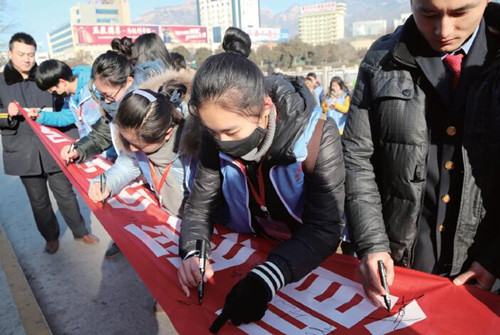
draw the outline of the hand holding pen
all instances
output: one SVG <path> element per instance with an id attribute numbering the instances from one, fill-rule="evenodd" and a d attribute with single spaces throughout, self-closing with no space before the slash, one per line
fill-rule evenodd
<path id="1" fill-rule="evenodd" d="M 99 176 L 99 181 L 92 181 L 89 189 L 88 194 L 89 198 L 95 203 L 101 202 L 103 205 L 107 198 L 111 195 L 111 190 L 110 192 L 109 186 L 106 180 L 106 176 L 104 174 L 104 177 Z"/>
<path id="2" fill-rule="evenodd" d="M 60 155 L 62 159 L 66 162 L 66 166 L 68 166 L 71 161 L 73 161 L 78 158 L 79 155 L 74 143 L 71 143 L 71 145 L 65 145 L 61 150 Z"/>
<path id="3" fill-rule="evenodd" d="M 366 297 L 377 307 L 384 305 L 379 299 L 381 296 L 385 295 L 386 291 L 384 288 L 381 278 L 379 268 L 379 261 L 382 261 L 385 270 L 387 287 L 391 286 L 395 277 L 394 268 L 394 263 L 389 252 L 375 252 L 373 253 L 369 253 L 363 256 L 358 268 L 358 272 Z"/>
<path id="4" fill-rule="evenodd" d="M 102 197 L 102 199 L 101 201 L 104 208 L 104 206 L 106 201 L 106 197 L 104 195 L 106 191 L 106 176 L 104 173 L 100 175 L 100 189 Z"/>
<path id="5" fill-rule="evenodd" d="M 207 257 L 206 258 L 209 248 L 208 241 L 205 241 L 205 255 L 204 259 L 201 259 L 197 249 L 194 250 L 184 258 L 178 270 L 178 278 L 181 288 L 188 298 L 190 295 L 190 288 L 195 288 L 199 289 L 198 294 L 203 292 L 200 286 L 200 281 L 205 282 L 213 282 L 214 271 Z M 202 276 L 201 266 L 201 262 L 205 262 L 204 271 Z M 197 243 L 196 247 L 198 247 Z"/>
<path id="6" fill-rule="evenodd" d="M 42 108 L 31 108 L 26 110 L 29 117 L 33 120 L 35 120 L 39 118 L 41 112 L 43 112 L 43 108 L 45 108 L 45 106 L 40 107 Z"/>
<path id="7" fill-rule="evenodd" d="M 385 291 L 385 294 L 383 295 L 385 306 L 388 312 L 390 312 L 391 308 L 391 302 L 389 290 L 389 286 L 387 280 L 387 275 L 386 270 L 384 264 L 382 260 L 378 260 L 378 267 L 380 278 L 381 283 Z"/>
<path id="8" fill-rule="evenodd" d="M 199 268 L 201 276 L 201 280 L 198 284 L 198 295 L 199 303 L 201 306 L 204 293 L 204 281 L 203 279 L 205 275 L 206 257 L 206 244 L 205 240 L 197 240 L 196 243 L 196 249 L 199 255 Z"/>
<path id="9" fill-rule="evenodd" d="M 67 153 L 68 155 L 66 159 L 66 166 L 68 166 L 71 160 L 70 154 L 71 154 L 75 147 L 74 143 L 71 143 L 70 147 L 69 148 Z"/>

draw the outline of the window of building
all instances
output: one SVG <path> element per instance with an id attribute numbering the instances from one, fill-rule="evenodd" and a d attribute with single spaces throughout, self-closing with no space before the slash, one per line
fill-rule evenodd
<path id="1" fill-rule="evenodd" d="M 115 21 L 114 19 L 108 18 L 97 18 L 97 23 L 114 23 Z"/>
<path id="2" fill-rule="evenodd" d="M 71 37 L 63 41 L 56 43 L 52 45 L 52 48 L 55 49 L 65 46 L 69 45 L 71 46 L 73 45 L 73 41 L 72 36 Z"/>
<path id="3" fill-rule="evenodd" d="M 67 37 L 72 35 L 72 31 L 70 30 L 68 30 L 68 31 L 54 37 L 50 38 L 51 43 L 54 43 L 63 39 Z"/>
<path id="4" fill-rule="evenodd" d="M 62 26 L 51 32 L 51 35 L 54 35 L 63 31 L 69 28 L 70 28 L 71 24 L 69 23 L 67 23 Z"/>
<path id="5" fill-rule="evenodd" d="M 118 10 L 116 9 L 97 9 L 95 10 L 96 14 L 112 14 L 116 15 L 118 14 Z"/>

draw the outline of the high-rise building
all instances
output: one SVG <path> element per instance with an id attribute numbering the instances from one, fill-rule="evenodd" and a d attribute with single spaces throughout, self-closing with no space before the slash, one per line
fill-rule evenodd
<path id="1" fill-rule="evenodd" d="M 56 56 L 60 56 L 64 54 L 69 57 L 72 56 L 66 52 L 70 49 L 75 50 L 76 42 L 73 26 L 80 24 L 130 24 L 130 12 L 128 0 L 90 0 L 86 3 L 76 3 L 70 10 L 70 15 L 71 21 L 61 25 L 48 33 L 48 39 L 49 53 L 52 57 Z"/>
<path id="2" fill-rule="evenodd" d="M 339 40 L 345 38 L 345 20 L 346 4 L 342 2 L 326 2 L 301 7 L 301 12 L 299 18 L 299 38 L 303 41 L 315 45 L 322 45 L 331 43 L 335 43 Z"/>
<path id="3" fill-rule="evenodd" d="M 256 28 L 260 27 L 259 0 L 197 0 L 197 5 L 199 25 L 206 26 L 211 33 L 209 37 L 212 41 L 217 43 L 221 41 L 222 36 L 227 28 L 233 26 L 244 30 L 248 28 Z"/>
<path id="4" fill-rule="evenodd" d="M 78 3 L 73 6 L 70 11 L 71 15 L 71 22 L 74 24 L 130 24 L 131 20 L 129 2 L 128 0 L 91 0 L 87 3 Z"/>

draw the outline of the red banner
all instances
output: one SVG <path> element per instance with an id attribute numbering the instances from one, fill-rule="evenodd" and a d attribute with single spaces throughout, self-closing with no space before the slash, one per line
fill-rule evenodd
<path id="1" fill-rule="evenodd" d="M 146 33 L 154 33 L 159 34 L 159 25 L 72 25 L 77 38 L 77 45 L 109 45 L 114 38 L 120 38 L 124 36 L 127 36 L 134 40 L 139 36 Z"/>
<path id="2" fill-rule="evenodd" d="M 165 43 L 176 43 L 180 44 L 199 43 L 208 43 L 207 32 L 207 28 L 200 26 L 161 26 L 162 35 Z"/>
<path id="3" fill-rule="evenodd" d="M 457 287 L 448 279 L 398 267 L 391 291 L 392 308 L 390 313 L 384 309 L 373 306 L 365 296 L 356 271 L 358 261 L 350 256 L 333 255 L 298 283 L 288 284 L 273 298 L 263 319 L 256 323 L 236 327 L 229 323 L 222 328 L 221 334 L 351 334 L 498 334 L 500 327 L 500 297 L 469 285 Z M 177 269 L 181 261 L 178 255 L 178 241 L 181 221 L 162 212 L 153 194 L 138 184 L 132 184 L 107 202 L 104 207 L 89 200 L 87 196 L 89 181 L 109 168 L 110 163 L 99 156 L 85 164 L 71 164 L 66 168 L 59 157 L 60 149 L 72 140 L 56 130 L 38 124 L 27 119 L 92 211 L 120 248 L 149 289 L 165 310 L 179 334 L 204 334 L 223 307 L 225 298 L 230 289 L 256 264 L 263 262 L 273 245 L 269 240 L 238 234 L 217 226 L 212 239 L 212 265 L 215 271 L 214 283 L 205 285 L 205 295 L 202 306 L 198 306 L 197 295 L 193 290 L 190 297 L 186 297 L 180 288 L 177 277 Z"/>

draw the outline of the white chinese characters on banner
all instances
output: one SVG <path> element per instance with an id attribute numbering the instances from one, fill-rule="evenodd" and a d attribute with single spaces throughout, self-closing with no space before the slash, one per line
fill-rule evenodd
<path id="1" fill-rule="evenodd" d="M 335 326 L 321 320 L 295 305 L 282 298 L 281 295 L 285 296 L 299 302 L 312 310 L 316 311 L 326 318 L 349 329 L 366 319 L 373 312 L 377 309 L 365 296 L 361 285 L 356 282 L 321 267 L 320 266 L 307 276 L 298 282 L 287 285 L 272 299 L 270 308 L 261 322 L 240 326 L 240 329 L 249 334 L 265 334 L 270 333 L 259 325 L 264 323 L 287 334 L 324 334 L 335 330 Z M 167 226 L 157 226 L 153 228 L 145 226 L 139 227 L 133 223 L 124 228 L 142 241 L 157 257 L 164 257 L 177 268 L 180 264 L 181 260 L 178 254 L 178 244 L 180 228 L 180 220 L 170 217 Z M 214 246 L 211 256 L 211 260 L 215 272 L 238 266 L 246 262 L 255 251 L 244 241 L 239 241 L 229 236 L 218 245 Z M 370 323 L 364 327 L 372 334 L 384 334 L 407 327 L 426 318 L 417 301 L 414 300 L 406 306 L 403 316 L 397 312 L 388 318 Z M 332 296 L 324 298 L 325 294 L 332 284 L 340 286 Z M 360 301 L 347 309 L 340 311 L 339 307 L 346 305 L 355 299 Z M 297 322 L 292 322 L 279 315 L 287 315 L 293 317 Z M 399 297 L 390 296 L 394 306 Z M 233 247 L 241 247 L 235 255 L 232 251 Z M 303 324 L 302 328 L 296 325 Z"/>

